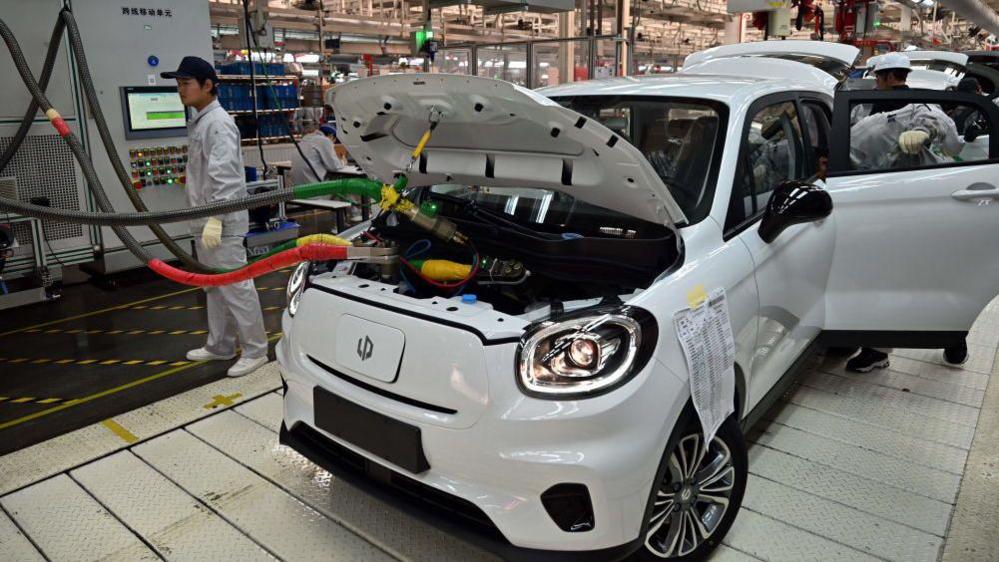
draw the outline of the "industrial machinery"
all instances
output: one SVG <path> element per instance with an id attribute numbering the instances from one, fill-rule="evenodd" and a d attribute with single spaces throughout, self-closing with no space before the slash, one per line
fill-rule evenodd
<path id="1" fill-rule="evenodd" d="M 85 3 L 56 0 L 0 0 L 0 15 L 15 33 L 31 71 L 38 77 L 62 7 L 76 8 L 74 12 L 88 67 L 117 160 L 122 163 L 124 175 L 148 210 L 175 209 L 185 207 L 186 115 L 172 80 L 164 80 L 158 75 L 163 69 L 176 67 L 183 56 L 192 55 L 212 60 L 208 4 L 202 0 L 127 0 L 89 0 Z M 79 165 L 68 148 L 40 113 L 31 125 L 19 149 L 1 170 L 0 175 L 16 177 L 22 202 L 44 194 L 55 208 L 92 210 L 96 208 Z M 95 170 L 115 210 L 136 210 L 124 188 L 113 162 L 101 148 L 102 141 L 93 110 L 88 109 L 78 60 L 73 57 L 71 39 L 64 35 L 57 48 L 51 79 L 45 91 L 65 122 L 91 156 Z M 43 226 L 49 242 L 48 260 L 67 265 L 80 263 L 102 275 L 142 265 L 110 228 L 44 221 Z M 0 84 L 0 150 L 12 146 L 22 118 L 32 99 L 21 80 L 9 79 Z M 21 244 L 7 263 L 7 279 L 33 274 L 35 261 L 28 222 L 14 223 L 14 236 Z M 153 256 L 168 257 L 170 253 L 156 234 L 147 227 L 133 227 L 128 230 Z M 182 223 L 162 226 L 163 237 L 190 251 L 187 228 Z M 0 56 L 0 74 L 13 78 L 18 76 L 10 56 Z"/>

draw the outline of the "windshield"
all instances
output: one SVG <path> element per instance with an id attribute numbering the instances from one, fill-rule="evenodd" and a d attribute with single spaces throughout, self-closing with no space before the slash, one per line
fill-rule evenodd
<path id="1" fill-rule="evenodd" d="M 558 103 L 599 122 L 628 141 L 644 154 L 687 218 L 687 224 L 695 224 L 708 215 L 713 197 L 715 178 L 723 147 L 726 113 L 724 105 L 711 101 L 658 97 L 601 96 L 553 97 Z"/>
<path id="2" fill-rule="evenodd" d="M 478 208 L 482 208 L 540 233 L 552 233 L 554 238 L 566 239 L 583 236 L 622 238 L 629 239 L 663 235 L 663 225 L 653 224 L 631 216 L 581 201 L 567 194 L 549 189 L 478 186 L 455 184 L 439 184 L 431 187 L 432 193 L 475 203 Z"/>

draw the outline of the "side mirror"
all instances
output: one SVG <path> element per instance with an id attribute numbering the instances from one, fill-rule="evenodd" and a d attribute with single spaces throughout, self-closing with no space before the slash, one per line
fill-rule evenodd
<path id="1" fill-rule="evenodd" d="M 782 183 L 773 191 L 764 214 L 758 231 L 760 236 L 765 242 L 770 243 L 782 232 L 787 228 L 793 225 L 816 221 L 829 216 L 833 207 L 831 198 L 826 191 L 814 185 L 797 181 L 788 181 Z"/>

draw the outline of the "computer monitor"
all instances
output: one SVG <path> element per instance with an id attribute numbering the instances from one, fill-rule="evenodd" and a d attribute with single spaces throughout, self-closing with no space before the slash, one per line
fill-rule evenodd
<path id="1" fill-rule="evenodd" d="M 125 136 L 128 139 L 161 138 L 182 136 L 186 135 L 186 111 L 175 86 L 126 86 L 120 88 Z"/>

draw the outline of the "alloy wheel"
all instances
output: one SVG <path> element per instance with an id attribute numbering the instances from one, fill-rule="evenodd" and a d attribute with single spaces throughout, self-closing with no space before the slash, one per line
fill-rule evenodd
<path id="1" fill-rule="evenodd" d="M 667 471 L 657 491 L 646 536 L 645 547 L 651 554 L 664 559 L 678 558 L 690 554 L 714 534 L 728 510 L 736 479 L 736 472 L 730 448 L 716 436 L 707 447 L 701 432 L 689 434 L 680 439 L 670 456 Z"/>

